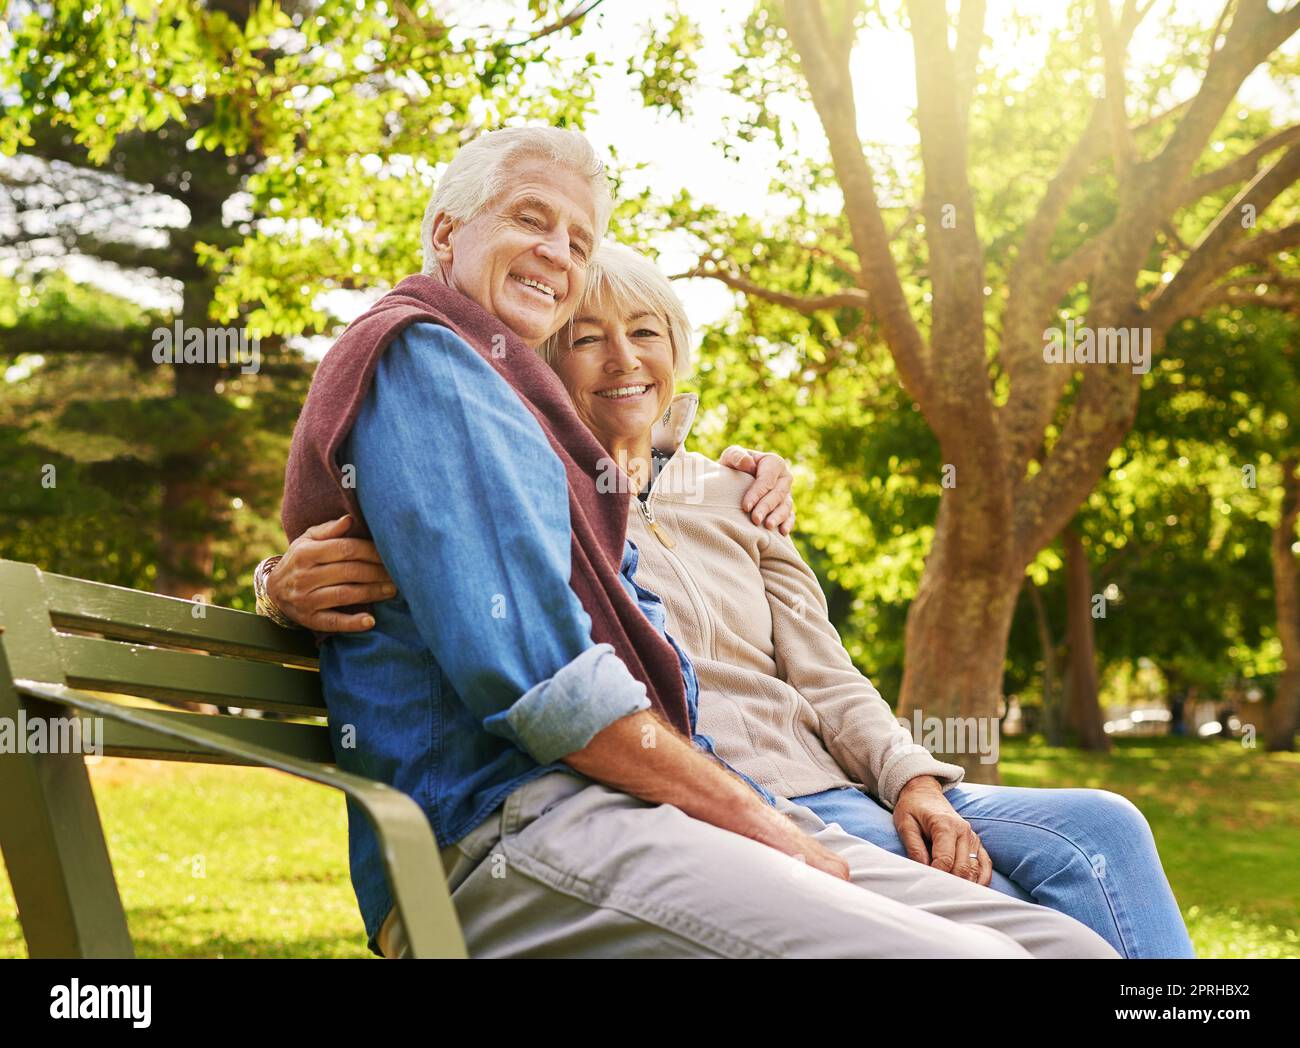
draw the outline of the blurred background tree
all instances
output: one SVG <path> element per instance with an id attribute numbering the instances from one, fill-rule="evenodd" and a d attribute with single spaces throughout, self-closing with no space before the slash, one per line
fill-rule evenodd
<path id="1" fill-rule="evenodd" d="M 728 88 L 747 104 L 747 115 L 719 139 L 718 149 L 761 138 L 780 144 L 798 137 L 781 94 L 810 103 L 824 131 L 829 157 L 788 150 L 771 190 L 789 205 L 776 221 L 722 213 L 681 196 L 667 202 L 668 223 L 695 235 L 699 263 L 681 275 L 714 279 L 743 296 L 724 334 L 743 343 L 724 387 L 716 370 L 701 373 L 712 400 L 732 412 L 742 387 L 775 407 L 766 414 L 754 403 L 753 427 L 779 418 L 780 449 L 809 464 L 819 481 L 812 511 L 863 486 L 822 460 L 822 437 L 857 449 L 877 440 L 879 415 L 868 408 L 849 421 L 829 405 L 855 403 L 854 390 L 873 389 L 887 353 L 906 398 L 898 409 L 919 414 L 939 455 L 915 459 L 921 490 L 939 496 L 929 532 L 911 530 L 925 559 L 909 598 L 899 713 L 996 717 L 1002 697 L 1010 635 L 1025 576 L 1059 537 L 1079 596 L 1091 587 L 1083 539 L 1067 527 L 1103 478 L 1133 425 L 1145 380 L 1138 367 L 1049 363 L 1043 350 L 1047 333 L 1065 326 L 1144 333 L 1157 360 L 1170 327 L 1223 305 L 1255 301 L 1296 309 L 1296 245 L 1300 243 L 1300 124 L 1277 124 L 1274 114 L 1233 103 L 1243 82 L 1257 70 L 1277 78 L 1295 72 L 1295 54 L 1279 51 L 1300 27 L 1300 3 L 1273 10 L 1261 0 L 1229 1 L 1215 20 L 1191 25 L 1177 7 L 1160 10 L 1168 54 L 1132 73 L 1126 51 L 1153 4 L 1070 3 L 1064 24 L 1050 31 L 1045 61 L 1028 82 L 1001 69 L 987 45 L 985 3 L 965 0 L 954 18 L 943 0 L 909 0 L 899 6 L 839 0 L 755 5 Z M 907 29 L 916 67 L 918 148 L 902 157 L 864 143 L 851 63 L 855 42 L 866 27 Z M 1086 745 L 1107 745 L 1097 705 L 1092 620 L 1070 601 L 1072 728 Z M 663 86 L 672 66 L 653 57 L 691 37 L 674 25 L 653 31 L 647 44 L 647 101 L 686 116 L 698 76 L 691 70 L 679 92 Z M 973 755 L 947 754 L 975 781 L 997 780 Z M 773 370 L 802 388 L 772 398 Z M 870 545 L 853 542 L 853 557 L 880 556 Z M 1026 16 L 1024 34 L 1044 32 Z M 882 483 L 900 482 L 892 465 Z"/>
<path id="2" fill-rule="evenodd" d="M 18 156 L 4 168 L 0 244 L 20 266 L 0 288 L 0 364 L 10 371 L 0 418 L 6 517 L 3 553 L 71 573 L 187 597 L 246 604 L 252 565 L 282 542 L 276 516 L 289 436 L 313 369 L 300 338 L 334 331 L 340 322 L 320 304 L 325 293 L 392 283 L 418 267 L 418 230 L 434 172 L 468 137 L 505 122 L 576 122 L 591 99 L 583 60 L 563 68 L 547 58 L 546 42 L 554 33 L 571 32 L 590 3 L 564 10 L 548 0 L 529 2 L 507 36 L 445 21 L 440 5 L 258 0 L 60 0 L 8 4 L 0 64 L 0 149 Z M 231 324 L 260 339 L 258 371 L 222 364 L 157 365 L 151 333 L 177 321 L 187 329 Z M 149 310 L 66 277 L 71 265 L 88 257 L 115 269 L 120 282 L 165 277 L 179 305 Z M 536 66 L 546 71 L 544 90 L 527 90 Z"/>

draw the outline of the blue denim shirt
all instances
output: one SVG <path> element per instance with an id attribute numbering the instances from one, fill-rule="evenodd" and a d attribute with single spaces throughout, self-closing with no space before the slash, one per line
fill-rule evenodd
<path id="1" fill-rule="evenodd" d="M 505 381 L 468 345 L 439 325 L 419 324 L 407 329 L 385 352 L 339 461 L 354 466 L 358 501 L 399 595 L 374 607 L 375 627 L 369 632 L 331 636 L 321 648 L 321 674 L 338 766 L 389 784 L 411 795 L 427 814 L 440 846 L 454 843 L 481 823 L 521 784 L 562 766 L 559 759 L 582 748 L 611 722 L 650 706 L 645 690 L 607 644 L 592 643 L 589 618 L 569 585 L 571 541 L 566 474 L 539 425 Z M 348 802 L 351 874 L 371 947 L 392 902 L 378 842 L 363 812 Z M 621 581 L 656 628 L 666 636 L 663 602 L 634 581 L 638 550 L 628 541 L 621 563 Z M 669 636 L 681 664 L 695 746 L 713 756 L 712 741 L 694 733 L 699 688 L 688 656 Z M 771 804 L 772 795 L 746 779 Z"/>

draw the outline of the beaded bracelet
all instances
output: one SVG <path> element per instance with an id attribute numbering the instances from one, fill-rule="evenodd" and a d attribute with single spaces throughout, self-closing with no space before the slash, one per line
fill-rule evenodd
<path id="1" fill-rule="evenodd" d="M 256 600 L 255 604 L 257 613 L 269 618 L 277 624 L 285 628 L 296 629 L 302 628 L 299 624 L 289 619 L 279 608 L 267 593 L 267 579 L 271 571 L 282 558 L 282 555 L 275 555 L 262 560 L 255 569 L 253 581 Z"/>

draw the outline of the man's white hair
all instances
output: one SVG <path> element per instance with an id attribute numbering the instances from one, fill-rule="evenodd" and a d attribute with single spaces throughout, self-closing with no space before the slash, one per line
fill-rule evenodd
<path id="1" fill-rule="evenodd" d="M 588 181 L 595 197 L 595 242 L 599 243 L 607 231 L 612 204 L 604 165 L 587 139 L 580 132 L 554 127 L 533 126 L 502 129 L 484 134 L 462 147 L 451 160 L 435 188 L 424 215 L 420 235 L 424 274 L 437 273 L 437 261 L 431 242 L 435 214 L 442 210 L 455 221 L 466 222 L 473 218 L 508 185 L 511 168 L 522 159 L 543 159 L 571 170 Z"/>
<path id="2" fill-rule="evenodd" d="M 626 316 L 634 309 L 643 309 L 661 319 L 667 326 L 675 372 L 679 375 L 686 374 L 690 366 L 692 332 L 688 316 L 669 279 L 656 264 L 643 255 L 623 245 L 606 241 L 595 251 L 588 269 L 584 294 L 574 314 L 575 318 L 613 309 Z M 553 367 L 571 341 L 574 319 L 567 323 L 537 349 L 545 361 Z"/>

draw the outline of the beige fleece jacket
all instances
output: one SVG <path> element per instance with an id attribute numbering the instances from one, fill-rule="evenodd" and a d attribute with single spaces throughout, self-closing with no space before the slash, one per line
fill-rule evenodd
<path id="1" fill-rule="evenodd" d="M 691 657 L 700 683 L 698 731 L 712 738 L 720 757 L 774 793 L 790 799 L 844 785 L 865 788 L 892 810 L 904 783 L 918 775 L 933 775 L 947 788 L 963 780 L 963 768 L 938 760 L 914 741 L 872 684 L 854 666 L 828 616 L 827 603 L 816 578 L 789 538 L 757 525 L 738 507 L 752 478 L 682 447 L 699 405 L 694 393 L 675 397 L 668 418 L 655 427 L 654 446 L 673 455 L 654 482 L 646 506 L 633 494 L 627 535 L 640 550 L 636 581 L 659 595 L 666 605 L 668 629 Z"/>

